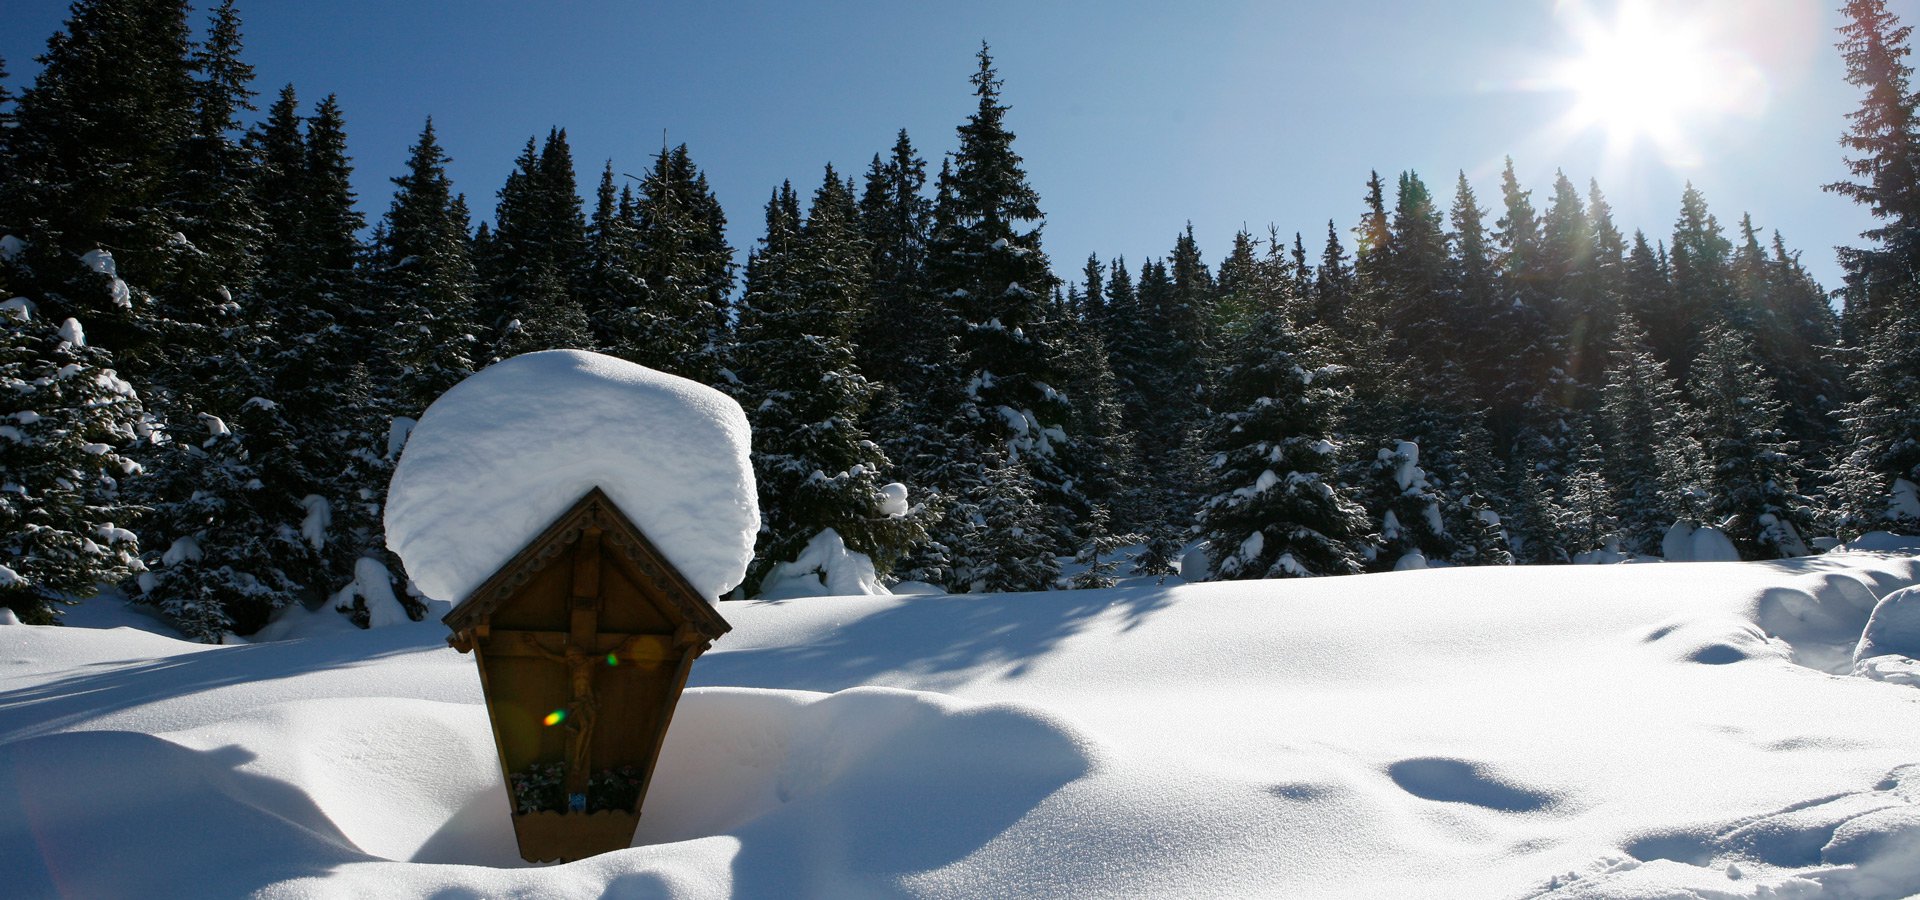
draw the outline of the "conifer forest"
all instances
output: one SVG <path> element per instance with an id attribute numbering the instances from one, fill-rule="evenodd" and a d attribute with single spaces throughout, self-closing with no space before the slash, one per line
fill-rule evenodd
<path id="1" fill-rule="evenodd" d="M 235 0 L 196 10 L 181 0 L 78 0 L 29 84 L 0 76 L 0 606 L 42 625 L 105 585 L 151 607 L 199 641 L 253 633 L 283 606 L 330 604 L 364 620 L 366 591 L 408 587 L 382 532 L 382 499 L 409 427 L 439 394 L 489 363 L 538 349 L 590 349 L 720 388 L 749 414 L 762 526 L 742 598 L 829 531 L 891 581 L 927 582 L 955 594 L 1106 587 L 1123 574 L 1241 579 L 1327 576 L 1434 566 L 1551 565 L 1685 556 L 1691 532 L 1713 528 L 1746 561 L 1807 555 L 1872 530 L 1920 530 L 1920 98 L 1911 82 L 1910 33 L 1878 0 L 1848 0 L 1837 45 L 1859 102 L 1839 147 L 1851 178 L 1825 187 L 1868 209 L 1877 225 L 1840 252 L 1843 284 L 1816 284 L 1787 233 L 1756 228 L 1735 197 L 1676 196 L 1672 223 L 1617 223 L 1602 184 L 1561 175 L 1550 184 L 1471 183 L 1465 174 L 1354 171 L 1354 206 L 1204 248 L 1174 210 L 1164 257 L 1054 260 L 1043 245 L 1044 186 L 1031 183 L 1005 115 L 1019 97 L 982 44 L 969 85 L 976 105 L 952 135 L 899 135 L 860 171 L 801 172 L 768 190 L 757 240 L 737 248 L 694 147 L 637 148 L 632 160 L 575 160 L 564 127 L 529 137 L 504 185 L 453 185 L 433 121 L 383 159 L 348 159 L 349 114 L 321 85 L 256 85 Z M 355 197 L 354 167 L 391 171 L 392 196 Z"/>

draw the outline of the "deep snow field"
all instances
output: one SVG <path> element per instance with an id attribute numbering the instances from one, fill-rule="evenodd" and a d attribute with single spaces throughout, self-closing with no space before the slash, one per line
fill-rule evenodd
<path id="1" fill-rule="evenodd" d="M 1920 686 L 1920 629 L 1896 621 L 1914 591 L 1883 605 L 1870 662 L 1851 660 L 1877 601 L 1920 579 L 1920 545 L 1879 541 L 1877 548 L 1792 561 L 1437 570 L 1351 577 L 1007 595 L 845 597 L 721 605 L 735 629 L 698 663 L 671 730 L 633 848 L 561 866 L 531 867 L 518 859 L 473 660 L 445 647 L 438 619 L 374 629 L 281 627 L 296 639 L 210 648 L 115 624 L 143 621 L 105 599 L 77 608 L 68 627 L 0 626 L 0 894 L 9 897 L 1119 897 L 1899 897 L 1920 892 Z"/>

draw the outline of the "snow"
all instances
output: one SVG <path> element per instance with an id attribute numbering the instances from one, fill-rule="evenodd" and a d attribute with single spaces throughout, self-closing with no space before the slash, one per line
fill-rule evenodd
<path id="1" fill-rule="evenodd" d="M 26 242 L 14 235 L 0 235 L 0 261 L 10 261 L 19 257 L 26 250 Z"/>
<path id="2" fill-rule="evenodd" d="M 188 535 L 177 538 L 163 554 L 161 562 L 163 566 L 173 566 L 185 561 L 197 561 L 203 559 L 203 550 L 194 536 Z"/>
<path id="3" fill-rule="evenodd" d="M 901 483 L 896 482 L 883 485 L 880 489 L 883 499 L 879 505 L 878 512 L 882 515 L 890 517 L 898 517 L 906 515 L 910 512 L 908 487 Z"/>
<path id="4" fill-rule="evenodd" d="M 26 297 L 13 297 L 0 304 L 0 311 L 12 318 L 24 323 L 32 320 L 34 304 Z"/>
<path id="5" fill-rule="evenodd" d="M 80 261 L 91 270 L 110 279 L 109 285 L 110 299 L 118 306 L 128 309 L 132 308 L 131 293 L 127 284 L 117 276 L 117 265 L 110 251 L 103 249 L 95 249 L 81 255 Z"/>
<path id="6" fill-rule="evenodd" d="M 10 567 L 0 564 L 0 588 L 9 588 L 26 584 L 26 580 Z"/>
<path id="7" fill-rule="evenodd" d="M 64 320 L 57 332 L 60 339 L 76 346 L 84 346 L 86 341 L 84 331 L 80 323 L 75 319 L 70 317 Z"/>
<path id="8" fill-rule="evenodd" d="M 1920 522 L 1920 485 L 1903 478 L 1896 478 L 1892 487 L 1889 511 L 1895 519 L 1913 522 Z"/>
<path id="9" fill-rule="evenodd" d="M 242 646 L 193 645 L 131 628 L 0 627 L 0 862 L 9 896 L 968 897 L 1901 897 L 1920 891 L 1920 676 L 1898 644 L 1855 677 L 1837 676 L 1884 610 L 1908 606 L 1920 573 L 1920 542 L 1881 535 L 1855 543 L 1885 547 L 1775 562 L 1637 566 L 1454 568 L 1347 577 L 1000 595 L 851 596 L 722 605 L 734 629 L 697 663 L 669 731 L 633 848 L 564 865 L 531 868 L 518 859 L 476 669 L 433 620 Z"/>
<path id="10" fill-rule="evenodd" d="M 1853 656 L 1856 663 L 1869 658 L 1890 655 L 1920 658 L 1920 589 L 1907 588 L 1885 595 L 1873 608 Z"/>
<path id="11" fill-rule="evenodd" d="M 709 387 L 603 355 L 579 351 L 545 351 L 507 359 L 469 377 L 432 403 L 410 432 L 392 478 L 385 514 L 388 547 L 401 558 L 418 591 L 430 598 L 459 603 L 591 489 L 599 486 L 703 596 L 720 597 L 742 582 L 758 528 L 758 508 L 748 450 L 749 423 L 737 403 Z"/>
<path id="12" fill-rule="evenodd" d="M 331 505 L 325 497 L 315 494 L 309 494 L 302 498 L 301 505 L 306 510 L 301 527 L 301 536 L 316 550 L 324 550 L 327 540 L 327 533 L 332 521 Z"/>
<path id="13" fill-rule="evenodd" d="M 364 603 L 368 616 L 367 628 L 378 628 L 409 622 L 410 618 L 392 591 L 392 575 L 383 563 L 371 557 L 362 557 L 356 561 L 354 581 L 336 593 L 331 602 L 336 609 L 351 608 L 357 599 Z"/>
<path id="14" fill-rule="evenodd" d="M 1739 555 L 1731 540 L 1721 529 L 1711 526 L 1696 526 L 1684 521 L 1675 521 L 1663 539 L 1662 551 L 1664 559 L 1669 562 L 1730 562 L 1739 561 Z"/>
<path id="15" fill-rule="evenodd" d="M 760 598 L 766 600 L 827 596 L 881 595 L 890 593 L 879 581 L 871 559 L 864 554 L 848 550 L 842 537 L 833 528 L 827 528 L 811 539 L 794 560 L 777 564 L 770 570 L 761 587 Z"/>
<path id="16" fill-rule="evenodd" d="M 417 421 L 409 417 L 395 417 L 390 423 L 387 444 L 386 458 L 390 460 L 396 458 L 401 452 Z"/>

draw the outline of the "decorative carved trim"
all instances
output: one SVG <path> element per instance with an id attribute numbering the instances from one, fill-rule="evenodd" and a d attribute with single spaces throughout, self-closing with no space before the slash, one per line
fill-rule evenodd
<path id="1" fill-rule="evenodd" d="M 482 622 L 576 542 L 588 527 L 601 528 L 603 545 L 609 542 L 644 575 L 661 597 L 710 642 L 732 629 L 707 598 L 701 597 L 631 520 L 596 486 L 585 495 L 442 619 L 456 634 Z"/>

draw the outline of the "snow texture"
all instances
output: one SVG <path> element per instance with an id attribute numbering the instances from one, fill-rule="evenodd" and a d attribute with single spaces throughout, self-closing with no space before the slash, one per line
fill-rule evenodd
<path id="1" fill-rule="evenodd" d="M 1889 512 L 1896 520 L 1913 521 L 1920 521 L 1920 485 L 1903 478 L 1896 478 L 1892 486 Z"/>
<path id="2" fill-rule="evenodd" d="M 1669 562 L 1732 562 L 1739 561 L 1738 551 L 1722 529 L 1710 526 L 1697 527 L 1683 521 L 1676 521 L 1664 537 L 1662 547 L 1664 559 Z"/>
<path id="3" fill-rule="evenodd" d="M 1911 658 L 1920 658 L 1920 589 L 1907 588 L 1886 595 L 1875 605 L 1854 653 L 1855 663 L 1869 658 L 1895 654 Z"/>
<path id="4" fill-rule="evenodd" d="M 748 453 L 749 425 L 738 404 L 712 388 L 603 355 L 579 351 L 544 351 L 507 359 L 467 378 L 433 403 L 410 432 L 391 481 L 385 515 L 388 547 L 399 556 L 420 593 L 458 604 L 592 488 L 600 487 L 701 594 L 717 599 L 743 581 L 758 527 L 758 506 Z"/>
<path id="5" fill-rule="evenodd" d="M 793 561 L 776 564 L 769 572 L 763 583 L 760 598 L 766 600 L 827 596 L 883 595 L 890 593 L 880 582 L 870 558 L 864 554 L 849 550 L 836 530 L 828 528 L 813 537 Z"/>
<path id="6" fill-rule="evenodd" d="M 1920 893 L 1920 702 L 1910 658 L 1881 655 L 1864 678 L 1834 677 L 1810 664 L 1848 633 L 1842 665 L 1877 607 L 1920 580 L 1920 544 L 1877 535 L 1881 549 L 1774 562 L 1675 566 L 1457 568 L 1348 577 L 1007 595 L 851 597 L 727 604 L 735 631 L 700 660 L 674 717 L 632 848 L 565 865 L 530 867 L 518 860 L 477 673 L 434 622 L 311 636 L 270 646 L 198 646 L 130 628 L 0 627 L 0 867 L 8 898 L 94 896 L 435 897 L 963 897 L 1888 898 Z"/>
<path id="7" fill-rule="evenodd" d="M 881 515 L 892 517 L 904 516 L 910 512 L 908 487 L 904 484 L 896 482 L 883 485 L 880 489 L 883 498 L 879 506 L 878 510 Z"/>

